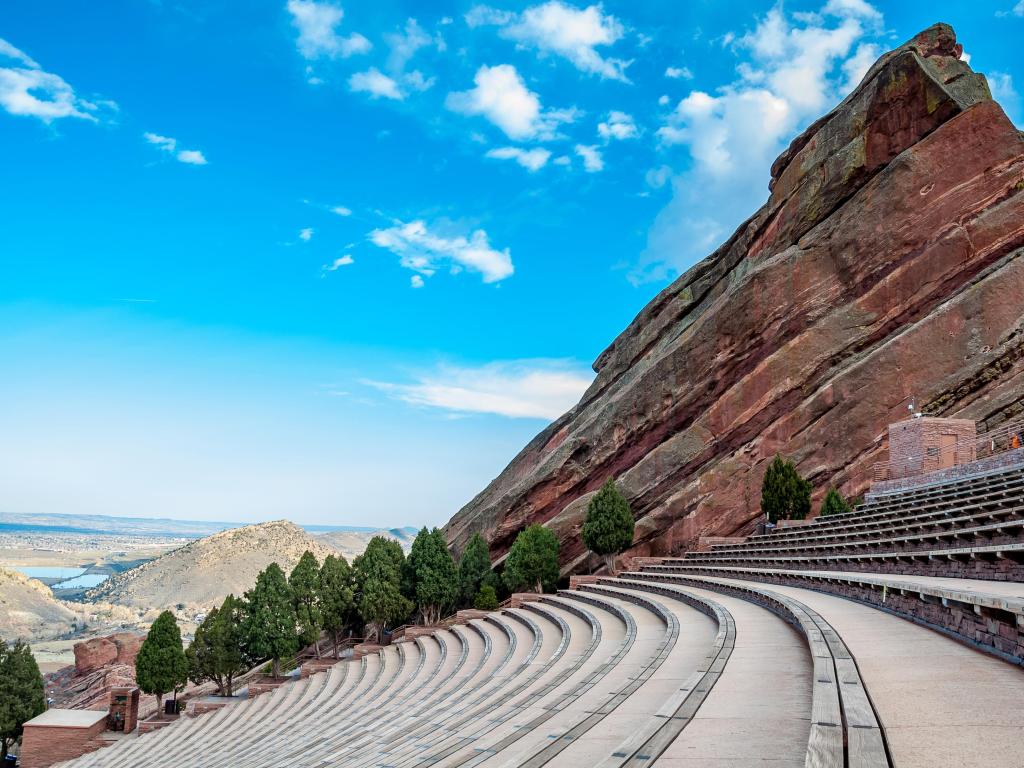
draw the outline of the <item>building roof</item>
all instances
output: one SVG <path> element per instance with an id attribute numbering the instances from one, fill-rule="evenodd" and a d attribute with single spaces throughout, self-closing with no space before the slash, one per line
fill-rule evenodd
<path id="1" fill-rule="evenodd" d="M 51 709 L 26 722 L 24 726 L 35 726 L 85 728 L 92 726 L 107 717 L 107 711 L 91 710 Z"/>

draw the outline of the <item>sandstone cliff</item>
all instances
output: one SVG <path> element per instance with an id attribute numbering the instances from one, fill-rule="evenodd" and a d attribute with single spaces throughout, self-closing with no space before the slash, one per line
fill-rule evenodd
<path id="1" fill-rule="evenodd" d="M 792 458 L 815 485 L 816 502 L 829 484 L 856 495 L 868 485 L 870 464 L 884 458 L 886 424 L 904 417 L 909 396 L 931 414 L 973 418 L 990 427 L 1024 410 L 1024 140 L 991 97 L 984 77 L 970 71 L 951 27 L 936 25 L 880 59 L 839 107 L 813 124 L 773 164 L 769 200 L 724 245 L 661 292 L 595 362 L 596 379 L 579 404 L 538 435 L 487 488 L 454 516 L 445 531 L 456 550 L 477 530 L 490 539 L 493 555 L 501 556 L 524 524 L 543 522 L 559 534 L 565 571 L 580 566 L 586 556 L 578 536 L 587 499 L 610 476 L 618 477 L 638 519 L 633 554 L 660 554 L 687 548 L 701 535 L 727 535 L 748 530 L 758 514 L 760 481 L 767 464 L 778 451 Z"/>
<path id="2" fill-rule="evenodd" d="M 329 554 L 338 554 L 334 550 L 289 521 L 274 521 L 224 531 L 190 543 L 142 565 L 110 578 L 99 587 L 87 593 L 87 599 L 146 609 L 150 608 L 163 610 L 180 604 L 195 608 L 208 608 L 220 603 L 228 593 L 239 596 L 252 587 L 259 572 L 272 562 L 277 562 L 287 575 L 308 548 L 321 561 Z"/>

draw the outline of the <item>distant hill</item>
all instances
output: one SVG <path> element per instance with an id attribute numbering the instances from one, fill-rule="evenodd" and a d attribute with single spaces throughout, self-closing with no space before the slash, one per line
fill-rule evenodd
<path id="1" fill-rule="evenodd" d="M 259 572 L 272 562 L 277 562 L 287 574 L 306 550 L 312 551 L 321 562 L 328 555 L 338 551 L 321 537 L 314 537 L 290 521 L 280 520 L 226 530 L 189 543 L 142 565 L 112 577 L 99 587 L 86 593 L 86 599 L 142 608 L 170 608 L 179 604 L 207 608 L 218 603 L 229 593 L 240 595 L 252 587 Z"/>
<path id="2" fill-rule="evenodd" d="M 364 551 L 370 539 L 376 536 L 383 536 L 398 541 L 404 551 L 408 552 L 417 532 L 416 528 L 406 527 L 387 529 L 357 529 L 335 530 L 317 535 L 318 539 L 342 553 L 349 562 Z"/>
<path id="3" fill-rule="evenodd" d="M 0 567 L 0 640 L 11 641 L 19 638 L 30 639 L 45 635 L 50 636 L 60 634 L 69 630 L 77 615 L 54 597 L 50 589 L 40 582 L 13 571 Z"/>

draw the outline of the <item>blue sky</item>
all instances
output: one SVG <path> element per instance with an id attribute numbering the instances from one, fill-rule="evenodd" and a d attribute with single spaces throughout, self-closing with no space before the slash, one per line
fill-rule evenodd
<path id="1" fill-rule="evenodd" d="M 574 403 L 592 378 L 589 364 L 657 291 L 724 240 L 766 198 L 769 163 L 797 132 L 842 99 L 877 55 L 939 19 L 953 24 L 975 69 L 985 73 L 1011 117 L 1021 126 L 1019 42 L 1024 31 L 1024 0 L 948 4 L 843 0 L 811 2 L 478 3 L 344 2 L 109 2 L 101 5 L 8 0 L 0 8 L 0 509 L 9 512 L 95 513 L 251 521 L 287 517 L 306 524 L 441 524 L 489 481 L 544 424 Z"/>

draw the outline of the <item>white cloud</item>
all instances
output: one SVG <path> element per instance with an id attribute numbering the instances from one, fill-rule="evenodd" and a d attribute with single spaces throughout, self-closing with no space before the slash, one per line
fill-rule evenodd
<path id="1" fill-rule="evenodd" d="M 442 366 L 435 372 L 418 376 L 413 384 L 401 384 L 378 382 L 364 382 L 398 399 L 416 406 L 435 408 L 459 414 L 479 413 L 499 415 L 512 418 L 531 418 L 553 420 L 577 403 L 593 379 L 593 374 L 579 366 L 556 360 L 527 360 L 510 362 L 492 363 L 476 367 Z"/>
<path id="2" fill-rule="evenodd" d="M 314 228 L 302 228 L 299 233 L 299 239 L 305 242 L 309 242 L 312 238 L 314 233 Z"/>
<path id="3" fill-rule="evenodd" d="M 663 187 L 668 183 L 672 176 L 672 168 L 666 164 L 658 167 L 650 169 L 645 173 L 645 183 L 653 189 L 659 189 Z"/>
<path id="4" fill-rule="evenodd" d="M 556 158 L 552 161 L 553 164 L 561 166 L 567 166 L 571 164 L 571 158 L 567 156 L 563 155 Z"/>
<path id="5" fill-rule="evenodd" d="M 842 99 L 861 77 L 879 52 L 875 44 L 865 40 L 867 29 L 882 30 L 881 14 L 863 0 L 832 0 L 818 12 L 790 18 L 777 5 L 759 20 L 755 30 L 722 42 L 743 59 L 736 65 L 737 78 L 713 91 L 694 90 L 679 102 L 657 133 L 664 147 L 684 146 L 691 160 L 683 171 L 671 175 L 673 198 L 651 226 L 646 250 L 630 277 L 633 282 L 672 277 L 708 254 L 766 199 L 770 165 L 797 132 Z"/>
<path id="6" fill-rule="evenodd" d="M 407 223 L 397 221 L 393 227 L 373 230 L 369 236 L 371 242 L 398 255 L 402 266 L 426 277 L 432 276 L 440 267 L 447 266 L 453 274 L 465 269 L 480 273 L 485 283 L 497 282 L 513 274 L 514 269 L 509 248 L 498 251 L 490 246 L 487 233 L 482 229 L 475 230 L 467 235 L 454 231 L 454 227 L 442 227 L 444 234 L 429 229 L 424 221 L 417 220 Z"/>
<path id="7" fill-rule="evenodd" d="M 144 132 L 143 137 L 146 142 L 155 146 L 162 151 L 172 155 L 180 162 L 187 164 L 198 165 L 205 165 L 209 163 L 201 151 L 197 150 L 177 150 L 178 144 L 176 139 L 149 132 Z"/>
<path id="8" fill-rule="evenodd" d="M 606 141 L 631 139 L 639 136 L 639 132 L 634 120 L 630 115 L 620 111 L 611 111 L 607 120 L 598 124 L 598 135 Z"/>
<path id="9" fill-rule="evenodd" d="M 1012 11 L 1015 15 L 1020 17 L 1024 17 L 1024 0 L 1020 0 L 1014 7 Z"/>
<path id="10" fill-rule="evenodd" d="M 689 80 L 694 78 L 693 74 L 689 68 L 684 66 L 682 67 L 674 67 L 670 66 L 665 71 L 665 77 L 672 79 L 684 79 Z"/>
<path id="11" fill-rule="evenodd" d="M 339 205 L 331 208 L 331 211 L 337 215 L 344 217 L 352 216 L 352 211 L 350 208 L 343 206 Z"/>
<path id="12" fill-rule="evenodd" d="M 404 71 L 407 64 L 420 49 L 430 45 L 433 41 L 430 35 L 425 32 L 415 19 L 409 18 L 406 23 L 404 31 L 385 35 L 385 39 L 391 50 L 387 64 L 388 71 Z"/>
<path id="13" fill-rule="evenodd" d="M 375 68 L 370 68 L 369 70 L 352 74 L 348 80 L 349 88 L 354 92 L 365 92 L 370 94 L 372 98 L 385 98 L 395 100 L 402 100 L 406 97 L 396 81 Z"/>
<path id="14" fill-rule="evenodd" d="M 1001 105 L 1009 118 L 1018 126 L 1024 125 L 1024 117 L 1021 113 L 1021 97 L 1015 88 L 1011 74 L 997 71 L 992 71 L 987 76 L 993 98 Z"/>
<path id="15" fill-rule="evenodd" d="M 611 46 L 623 37 L 625 28 L 615 17 L 604 13 L 600 4 L 580 9 L 556 0 L 551 1 L 528 8 L 521 15 L 478 5 L 466 15 L 469 26 L 499 25 L 501 36 L 546 53 L 558 55 L 573 63 L 579 70 L 606 78 L 629 82 L 624 72 L 631 62 L 613 58 L 605 58 L 597 51 L 598 47 Z"/>
<path id="16" fill-rule="evenodd" d="M 425 284 L 423 277 L 417 274 L 418 275 L 412 275 L 410 279 L 410 288 L 416 289 L 423 288 Z"/>
<path id="17" fill-rule="evenodd" d="M 659 106 L 665 106 L 670 103 L 670 99 L 668 95 L 663 95 L 659 97 L 658 102 Z"/>
<path id="18" fill-rule="evenodd" d="M 490 150 L 485 155 L 490 158 L 506 160 L 514 160 L 520 165 L 531 172 L 535 172 L 546 165 L 551 155 L 551 151 L 541 148 L 535 148 L 528 150 L 516 147 L 503 147 Z"/>
<path id="19" fill-rule="evenodd" d="M 78 97 L 71 86 L 60 76 L 43 70 L 39 64 L 26 54 L 5 40 L 0 40 L 0 73 L 0 106 L 13 115 L 35 117 L 48 124 L 54 120 L 71 117 L 98 123 L 97 115 L 101 105 Z M 108 101 L 101 104 L 111 109 L 116 109 L 116 104 Z"/>
<path id="20" fill-rule="evenodd" d="M 333 272 L 345 266 L 352 265 L 354 262 L 354 258 L 350 255 L 346 254 L 333 260 L 333 262 L 329 265 L 324 265 L 322 268 L 322 273 Z"/>
<path id="21" fill-rule="evenodd" d="M 344 13 L 342 8 L 331 3 L 319 2 L 312 0 L 288 0 L 287 9 L 292 17 L 292 23 L 299 32 L 297 45 L 300 55 L 309 60 L 320 58 L 344 58 L 369 51 L 372 47 L 370 41 L 357 32 L 347 36 L 340 35 L 336 29 L 343 19 Z"/>
<path id="22" fill-rule="evenodd" d="M 497 126 L 510 138 L 518 140 L 529 139 L 546 139 L 554 137 L 559 124 L 574 121 L 578 115 L 575 110 L 543 110 L 539 97 L 528 89 L 514 66 L 504 64 L 495 66 L 481 66 L 474 76 L 475 87 L 467 91 L 449 93 L 446 102 L 447 109 L 467 115 L 481 115 Z"/>
<path id="23" fill-rule="evenodd" d="M 600 150 L 594 145 L 587 145 L 577 144 L 574 149 L 577 155 L 583 159 L 584 167 L 585 171 L 589 173 L 601 172 L 604 168 L 604 162 Z"/>

